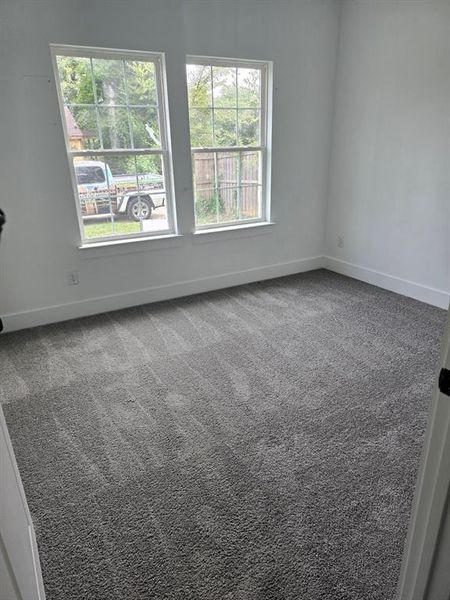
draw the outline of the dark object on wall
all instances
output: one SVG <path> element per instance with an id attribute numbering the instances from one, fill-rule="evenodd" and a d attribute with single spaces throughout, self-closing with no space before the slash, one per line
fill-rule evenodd
<path id="1" fill-rule="evenodd" d="M 438 386 L 441 393 L 450 396 L 450 370 L 446 369 L 447 368 L 442 368 L 440 372 L 439 379 L 439 384 Z"/>
<path id="2" fill-rule="evenodd" d="M 0 210 L 0 238 L 3 228 L 3 227 L 6 222 L 6 217 L 4 212 L 1 208 Z M 3 323 L 0 317 L 0 334 L 3 330 Z"/>

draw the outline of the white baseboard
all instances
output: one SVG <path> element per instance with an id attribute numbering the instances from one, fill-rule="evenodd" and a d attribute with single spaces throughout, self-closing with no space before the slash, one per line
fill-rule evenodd
<path id="1" fill-rule="evenodd" d="M 421 301 L 447 310 L 449 308 L 450 292 L 423 285 L 362 266 L 353 264 L 339 259 L 324 255 L 322 264 L 324 268 L 371 284 Z"/>
<path id="2" fill-rule="evenodd" d="M 318 256 L 214 276 L 185 281 L 173 284 L 159 286 L 68 303 L 40 308 L 22 312 L 7 314 L 2 317 L 6 332 L 48 324 L 144 304 L 186 296 L 249 283 L 317 269 L 323 266 L 322 257 Z"/>
<path id="3" fill-rule="evenodd" d="M 72 319 L 154 302 L 182 297 L 204 292 L 255 282 L 317 269 L 324 268 L 421 301 L 445 309 L 449 308 L 450 293 L 380 272 L 375 270 L 327 256 L 318 256 L 214 276 L 116 294 L 9 314 L 2 316 L 6 333 L 18 330 Z"/>

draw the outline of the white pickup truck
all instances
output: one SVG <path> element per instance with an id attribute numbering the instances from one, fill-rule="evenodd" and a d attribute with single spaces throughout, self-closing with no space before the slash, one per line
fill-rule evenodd
<path id="1" fill-rule="evenodd" d="M 106 217 L 111 214 L 126 215 L 132 220 L 137 221 L 149 219 L 154 209 L 165 205 L 165 191 L 163 187 L 163 175 L 155 174 L 138 175 L 138 183 L 135 177 L 129 176 L 113 176 L 109 165 L 99 161 L 78 160 L 74 162 L 75 175 L 77 181 L 78 195 L 81 207 L 83 219 L 90 219 L 98 217 Z"/>

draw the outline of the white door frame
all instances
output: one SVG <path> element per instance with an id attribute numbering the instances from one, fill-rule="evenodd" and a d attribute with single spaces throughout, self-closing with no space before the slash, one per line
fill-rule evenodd
<path id="1" fill-rule="evenodd" d="M 409 530 L 406 542 L 398 589 L 398 600 L 427 600 L 431 578 L 439 576 L 434 570 L 434 563 L 440 540 L 441 527 L 444 522 L 448 505 L 450 485 L 450 397 L 440 393 L 438 385 L 438 373 L 436 378 L 425 441 L 419 471 Z M 442 348 L 440 365 L 450 369 L 450 314 L 449 312 Z"/>
<path id="2" fill-rule="evenodd" d="M 45 600 L 45 594 L 34 529 L 9 435 L 1 406 L 0 407 L 0 590 L 8 594 L 8 600 Z"/>

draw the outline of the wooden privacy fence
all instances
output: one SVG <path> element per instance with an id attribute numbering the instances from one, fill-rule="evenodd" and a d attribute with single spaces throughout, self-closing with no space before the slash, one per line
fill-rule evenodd
<path id="1" fill-rule="evenodd" d="M 200 193 L 204 197 L 218 195 L 221 205 L 220 212 L 233 218 L 260 218 L 260 196 L 261 192 L 260 171 L 260 151 L 232 151 L 228 152 L 194 152 L 194 177 L 196 194 Z"/>

